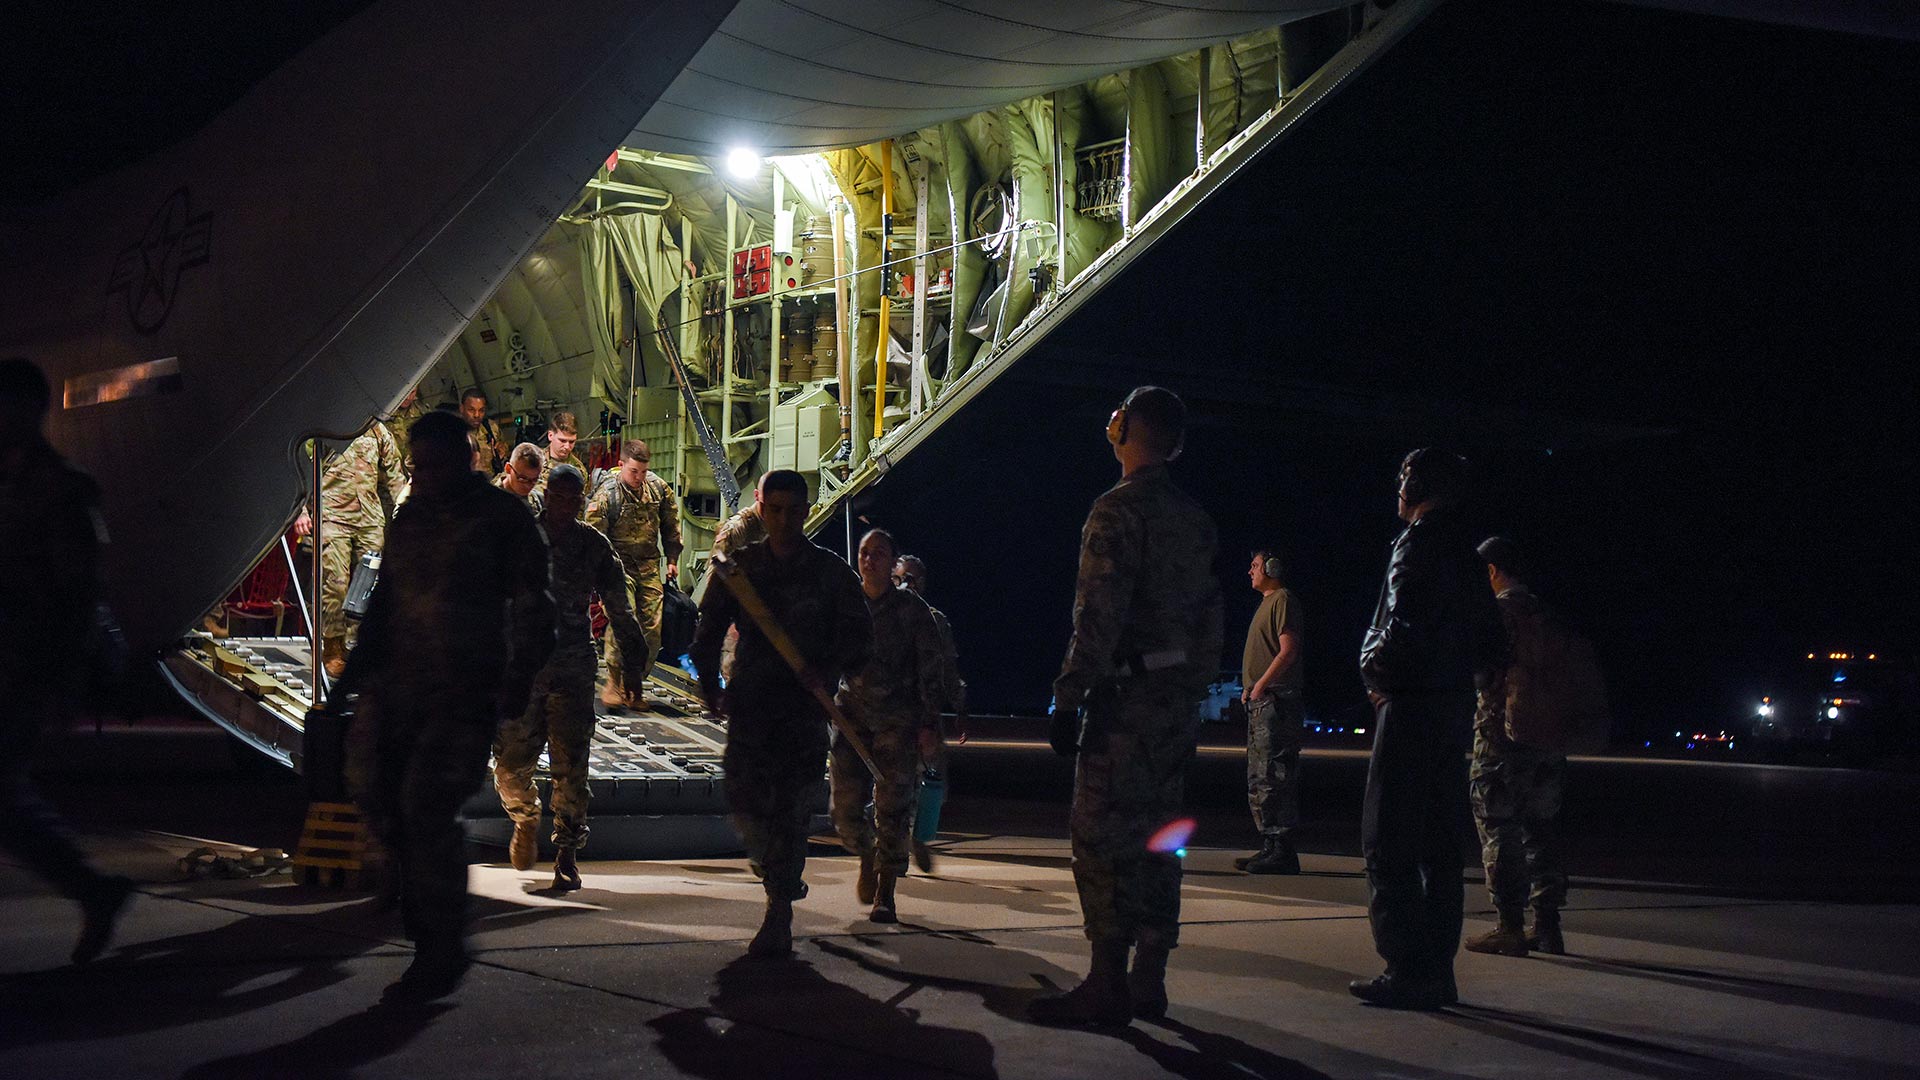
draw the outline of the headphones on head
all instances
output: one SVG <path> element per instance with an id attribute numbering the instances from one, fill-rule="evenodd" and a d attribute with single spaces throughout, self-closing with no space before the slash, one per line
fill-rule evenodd
<path id="1" fill-rule="evenodd" d="M 1115 446 L 1125 445 L 1129 436 L 1130 428 L 1129 409 L 1143 392 L 1157 388 L 1143 385 L 1131 391 L 1111 416 L 1107 430 L 1108 441 Z M 1171 462 L 1177 459 L 1184 449 L 1185 430 L 1184 426 L 1174 445 L 1166 456 L 1166 461 Z"/>
<path id="2" fill-rule="evenodd" d="M 1265 576 L 1276 581 L 1281 579 L 1283 567 L 1280 559 L 1275 556 L 1269 556 L 1263 560 L 1262 569 Z"/>

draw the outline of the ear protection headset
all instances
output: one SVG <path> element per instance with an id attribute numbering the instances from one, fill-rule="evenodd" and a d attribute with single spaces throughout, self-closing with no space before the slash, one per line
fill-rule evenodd
<path id="1" fill-rule="evenodd" d="M 1264 575 L 1269 578 L 1277 581 L 1281 579 L 1283 569 L 1281 561 L 1278 557 L 1270 556 L 1263 561 L 1262 567 Z"/>
<path id="2" fill-rule="evenodd" d="M 1157 388 L 1142 386 L 1131 391 L 1111 416 L 1107 431 L 1109 442 L 1116 446 L 1124 445 L 1129 437 L 1130 427 L 1129 409 L 1142 393 Z M 1183 424 L 1183 429 L 1166 458 L 1169 463 L 1176 460 L 1183 451 L 1185 433 Z"/>

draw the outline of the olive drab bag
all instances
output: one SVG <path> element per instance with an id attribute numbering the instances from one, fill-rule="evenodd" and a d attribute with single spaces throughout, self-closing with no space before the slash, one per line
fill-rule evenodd
<path id="1" fill-rule="evenodd" d="M 1505 723 L 1507 737 L 1523 745 L 1556 753 L 1591 753 L 1606 748 L 1611 724 L 1604 676 L 1593 644 L 1540 604 L 1506 609 L 1513 651 L 1506 682 Z"/>

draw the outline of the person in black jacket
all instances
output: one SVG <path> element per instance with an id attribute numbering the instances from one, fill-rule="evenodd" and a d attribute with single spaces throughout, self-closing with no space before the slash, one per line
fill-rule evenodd
<path id="1" fill-rule="evenodd" d="M 1475 705 L 1476 679 L 1498 665 L 1499 617 L 1484 583 L 1484 572 L 1459 512 L 1467 481 L 1467 462 L 1456 455 L 1426 447 L 1406 455 L 1399 476 L 1398 511 L 1407 525 L 1393 545 L 1388 571 L 1360 657 L 1361 675 L 1375 710 L 1374 739 L 1363 808 L 1362 847 L 1369 883 L 1369 916 L 1376 947 L 1387 965 L 1384 975 L 1351 983 L 1350 992 L 1370 1004 L 1431 1010 L 1457 1001 L 1453 964 L 1462 931 L 1464 861 L 1460 828 L 1468 807 L 1467 754 Z"/>

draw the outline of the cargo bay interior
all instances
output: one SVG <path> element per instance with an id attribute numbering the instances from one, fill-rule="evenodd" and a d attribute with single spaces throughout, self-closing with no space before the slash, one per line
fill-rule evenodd
<path id="1" fill-rule="evenodd" d="M 1373 21 L 1343 9 L 1271 27 L 854 146 L 787 154 L 741 144 L 711 155 L 620 145 L 419 383 L 425 405 L 456 402 L 466 386 L 482 388 L 504 444 L 541 443 L 551 415 L 564 409 L 579 418 L 581 458 L 594 467 L 614 467 L 623 440 L 646 439 L 653 470 L 671 484 L 682 504 L 681 582 L 699 582 L 715 531 L 760 474 L 775 467 L 801 471 L 817 496 L 809 526 L 816 534 L 986 383 L 1033 348 L 1075 306 L 1402 31 L 1393 11 Z M 163 668 L 181 693 L 252 748 L 298 770 L 303 719 L 321 675 L 304 615 L 313 598 L 309 565 L 284 537 Z M 657 665 L 644 713 L 602 717 L 592 764 L 596 816 L 719 812 L 720 726 L 704 718 L 691 682 L 667 663 Z"/>

